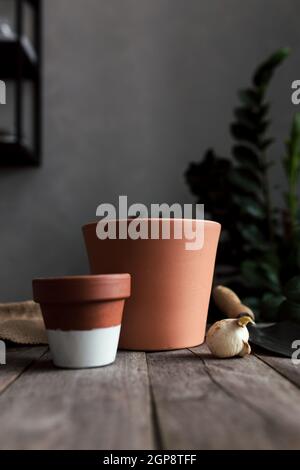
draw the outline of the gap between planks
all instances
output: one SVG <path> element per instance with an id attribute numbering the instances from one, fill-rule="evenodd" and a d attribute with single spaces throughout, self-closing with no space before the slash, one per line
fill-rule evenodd
<path id="1" fill-rule="evenodd" d="M 300 447 L 300 391 L 291 383 L 254 356 L 241 359 L 220 360 L 212 358 L 205 345 L 197 348 L 166 353 L 152 353 L 147 355 L 150 376 L 164 449 L 293 449 Z"/>
<path id="2" fill-rule="evenodd" d="M 278 373 L 299 388 L 300 388 L 300 365 L 293 364 L 291 358 L 281 357 L 277 356 L 273 356 L 265 352 L 260 352 L 254 351 L 254 355 L 260 360 L 276 371 Z"/>
<path id="3" fill-rule="evenodd" d="M 19 377 L 47 352 L 48 348 L 47 346 L 29 346 L 31 347 L 19 346 L 21 347 L 8 348 L 6 352 L 6 364 L 0 366 L 1 373 L 0 378 L 0 395 L 4 393 Z"/>
<path id="4" fill-rule="evenodd" d="M 192 349 L 159 353 L 143 353 L 119 352 L 116 364 L 107 368 L 90 370 L 82 371 L 61 371 L 50 366 L 49 354 L 45 355 L 46 347 L 33 347 L 9 352 L 14 364 L 0 376 L 0 390 L 5 391 L 0 398 L 0 407 L 4 410 L 3 423 L 8 431 L 4 441 L 0 439 L 0 448 L 93 448 L 204 449 L 260 449 L 299 448 L 300 422 L 300 402 L 298 390 L 290 381 L 292 376 L 298 385 L 298 377 L 285 359 L 259 355 L 241 359 L 221 360 L 212 358 L 205 346 Z M 94 406 L 93 400 L 98 399 L 100 408 Z M 70 399 L 70 394 L 74 393 L 74 400 Z M 105 433 L 101 428 L 105 422 Z"/>
<path id="5" fill-rule="evenodd" d="M 76 370 L 61 370 L 53 367 L 49 353 L 42 356 L 40 360 L 34 363 L 0 397 L 0 425 L 7 431 L 0 436 L 0 449 L 96 449 L 153 449 L 155 445 L 152 423 L 151 406 L 147 366 L 145 353 L 119 351 L 116 362 L 108 367 Z"/>

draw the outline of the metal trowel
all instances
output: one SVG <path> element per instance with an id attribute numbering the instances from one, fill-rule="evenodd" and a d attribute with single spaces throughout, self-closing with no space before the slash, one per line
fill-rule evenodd
<path id="1" fill-rule="evenodd" d="M 249 341 L 253 344 L 272 352 L 288 357 L 291 357 L 293 353 L 299 346 L 299 344 L 293 344 L 296 340 L 300 340 L 300 324 L 292 321 L 282 321 L 268 326 L 252 324 L 247 326 L 249 331 Z M 220 310 L 229 318 L 237 318 L 246 315 L 250 316 L 255 322 L 255 315 L 251 309 L 243 304 L 235 293 L 230 289 L 224 286 L 216 286 L 213 290 L 213 299 Z"/>

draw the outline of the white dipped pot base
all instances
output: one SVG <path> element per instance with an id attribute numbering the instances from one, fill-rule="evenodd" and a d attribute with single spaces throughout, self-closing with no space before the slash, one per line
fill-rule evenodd
<path id="1" fill-rule="evenodd" d="M 111 327 L 91 329 L 92 330 L 79 330 L 75 331 L 71 330 L 67 331 L 59 330 L 47 330 L 49 344 L 54 364 L 59 367 L 66 368 L 84 368 L 104 366 L 110 364 L 115 361 L 119 340 L 121 325 Z"/>

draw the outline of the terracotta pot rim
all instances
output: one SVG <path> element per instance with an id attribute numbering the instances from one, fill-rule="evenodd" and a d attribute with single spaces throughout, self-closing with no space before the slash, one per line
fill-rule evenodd
<path id="1" fill-rule="evenodd" d="M 37 281 L 42 282 L 46 281 L 48 282 L 57 281 L 61 282 L 66 281 L 68 282 L 69 280 L 98 281 L 96 280 L 102 281 L 106 279 L 104 278 L 117 279 L 128 279 L 129 276 L 130 278 L 130 273 L 113 273 L 111 274 L 97 274 L 77 275 L 55 276 L 52 277 L 38 278 L 33 279 L 33 281 Z"/>
<path id="2" fill-rule="evenodd" d="M 70 276 L 43 278 L 37 278 L 32 281 L 34 300 L 39 303 L 66 303 L 89 302 L 123 299 L 128 298 L 131 292 L 131 276 L 127 273 L 120 273 L 116 274 L 80 275 L 74 276 Z"/>
<path id="3" fill-rule="evenodd" d="M 140 218 L 137 220 L 144 221 L 159 221 L 163 220 L 172 221 L 180 221 L 199 222 L 203 222 L 208 225 L 213 225 L 221 227 L 220 223 L 215 221 L 204 219 L 191 219 L 185 218 L 187 219 L 181 218 L 162 218 L 164 219 L 158 218 Z M 118 222 L 131 221 L 135 219 L 133 218 L 125 218 L 121 219 L 105 219 L 104 223 L 111 222 Z M 82 226 L 82 230 L 93 226 L 98 224 L 101 220 L 97 221 L 89 222 Z"/>

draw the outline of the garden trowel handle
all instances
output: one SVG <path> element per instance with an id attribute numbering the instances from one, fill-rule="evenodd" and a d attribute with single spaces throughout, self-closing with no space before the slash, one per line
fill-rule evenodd
<path id="1" fill-rule="evenodd" d="M 247 316 L 251 317 L 254 322 L 255 320 L 255 316 L 252 310 L 248 307 L 242 304 L 238 296 L 230 289 L 221 285 L 217 285 L 219 286 L 214 287 L 212 293 L 214 301 L 217 306 L 227 317 L 232 318 L 237 318 L 243 316 Z"/>

